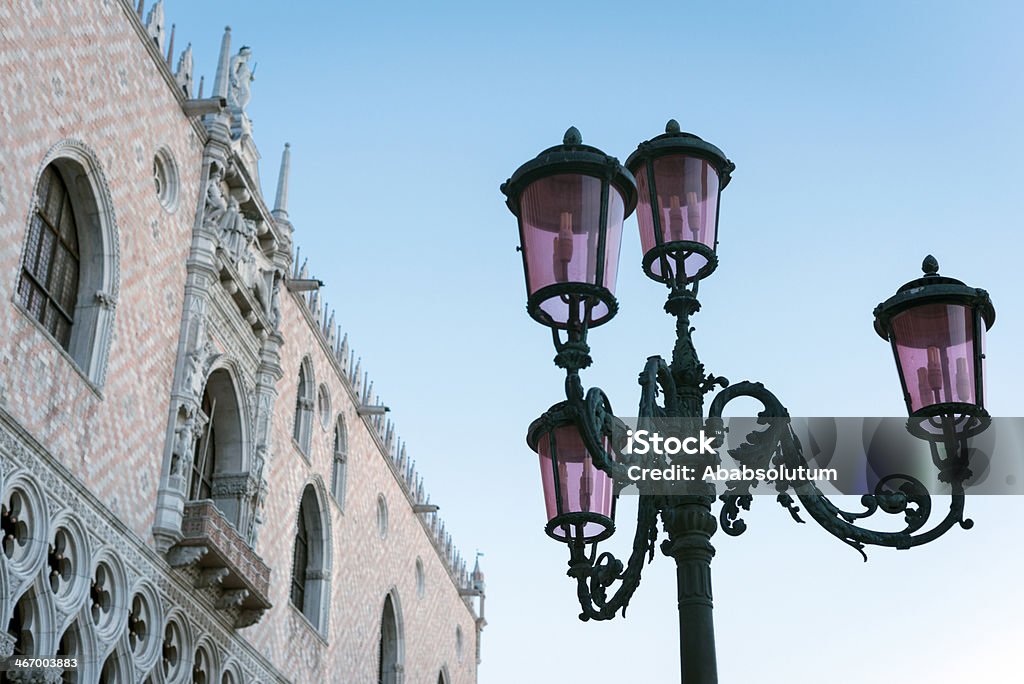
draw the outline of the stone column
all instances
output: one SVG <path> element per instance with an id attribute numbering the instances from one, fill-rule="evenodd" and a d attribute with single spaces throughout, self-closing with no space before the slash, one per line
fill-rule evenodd
<path id="1" fill-rule="evenodd" d="M 278 393 L 276 385 L 283 375 L 283 371 L 280 365 L 280 349 L 283 341 L 279 332 L 275 330 L 266 339 L 261 350 L 260 364 L 257 370 L 256 395 L 256 408 L 254 441 L 255 445 L 254 460 L 250 473 L 250 478 L 255 489 L 254 494 L 249 503 L 248 518 L 240 529 L 254 548 L 257 542 L 259 527 L 263 518 L 261 509 L 264 496 L 267 489 L 267 483 L 264 475 L 268 460 L 271 456 L 273 413 L 275 403 Z"/>

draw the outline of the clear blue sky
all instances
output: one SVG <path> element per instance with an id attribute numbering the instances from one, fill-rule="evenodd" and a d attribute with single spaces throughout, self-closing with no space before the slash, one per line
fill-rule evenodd
<path id="1" fill-rule="evenodd" d="M 393 416 L 463 552 L 484 551 L 489 595 L 481 684 L 582 679 L 665 682 L 678 681 L 674 567 L 661 555 L 649 569 L 625 619 L 599 625 L 579 623 L 565 549 L 546 538 L 537 463 L 523 440 L 528 423 L 563 395 L 547 332 L 527 317 L 515 222 L 497 189 L 516 167 L 576 125 L 588 142 L 624 159 L 640 141 L 659 134 L 669 117 L 721 147 L 739 167 L 722 199 L 719 270 L 700 288 L 704 309 L 694 320 L 701 359 L 718 375 L 766 382 L 796 415 L 900 415 L 904 412 L 890 352 L 870 327 L 872 307 L 917 273 L 923 256 L 933 252 L 945 273 L 990 290 L 999 315 L 987 345 L 989 405 L 995 415 L 1022 416 L 1024 309 L 1021 284 L 1024 87 L 1024 6 L 1013 2 L 901 2 L 427 3 L 167 2 L 167 24 L 176 23 L 179 50 L 190 40 L 209 92 L 223 25 L 233 26 L 233 49 L 248 43 L 258 64 L 250 112 L 260 150 L 265 194 L 272 198 L 281 145 L 293 144 L 290 213 L 301 245 Z M 744 537 L 716 536 L 715 593 L 721 682 L 855 683 L 879 676 L 910 682 L 1007 681 L 1024 636 L 1022 497 L 992 497 L 967 504 L 978 525 L 907 553 L 875 549 L 869 563 L 812 524 L 796 526 L 769 496 L 756 500 Z M 665 292 L 642 276 L 635 218 L 627 220 L 618 287 L 621 315 L 590 337 L 596 362 L 583 379 L 606 390 L 620 414 L 635 413 L 638 374 L 647 355 L 671 353 L 673 322 L 660 310 Z M 625 550 L 633 525 L 623 516 L 617 545 Z"/>

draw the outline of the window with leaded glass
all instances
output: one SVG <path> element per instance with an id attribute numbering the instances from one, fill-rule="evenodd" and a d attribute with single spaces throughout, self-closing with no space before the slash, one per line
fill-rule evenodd
<path id="1" fill-rule="evenodd" d="M 305 611 L 305 604 L 306 578 L 308 570 L 309 537 L 305 521 L 305 511 L 300 507 L 293 553 L 293 564 L 291 586 L 291 603 L 301 611 Z"/>
<path id="2" fill-rule="evenodd" d="M 299 372 L 293 430 L 293 438 L 302 453 L 308 455 L 310 451 L 312 425 L 314 404 L 314 380 L 310 361 L 307 357 L 301 364 Z"/>
<path id="3" fill-rule="evenodd" d="M 384 608 L 381 620 L 378 659 L 378 684 L 397 684 L 399 680 L 399 673 L 401 669 L 399 645 L 401 637 L 401 627 L 390 593 L 385 599 Z"/>
<path id="4" fill-rule="evenodd" d="M 80 262 L 78 229 L 67 186 L 59 170 L 52 164 L 45 168 L 37 186 L 35 208 L 30 222 L 24 259 L 17 290 L 17 301 L 28 310 L 65 349 L 69 348 L 75 308 L 78 295 Z"/>
<path id="5" fill-rule="evenodd" d="M 293 551 L 293 563 L 290 588 L 290 602 L 306 619 L 311 627 L 325 637 L 328 622 L 330 574 L 330 537 L 327 512 L 317 486 L 308 483 L 304 488 L 299 507 Z"/>

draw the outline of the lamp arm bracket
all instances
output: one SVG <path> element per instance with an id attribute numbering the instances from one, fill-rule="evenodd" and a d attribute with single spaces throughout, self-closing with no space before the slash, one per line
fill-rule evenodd
<path id="1" fill-rule="evenodd" d="M 597 553 L 597 543 L 593 547 L 588 558 L 583 544 L 570 545 L 569 575 L 577 580 L 577 593 L 582 611 L 579 616 L 581 620 L 611 620 L 621 611 L 623 615 L 630 599 L 640 583 L 643 566 L 653 560 L 658 534 L 657 521 L 663 502 L 655 495 L 641 494 L 638 501 L 637 522 L 631 555 L 625 565 L 610 552 Z M 579 418 L 581 436 L 597 467 L 608 473 L 619 483 L 626 481 L 625 473 L 631 458 L 615 449 L 615 459 L 604 449 L 601 436 L 613 434 L 612 444 L 617 444 L 614 431 L 622 426 L 616 421 L 608 398 L 600 388 L 592 388 L 585 393 L 577 372 L 567 373 L 566 396 Z M 642 393 L 639 415 L 641 419 L 671 415 L 677 398 L 675 382 L 668 364 L 659 357 L 651 357 L 639 377 Z M 659 393 L 665 397 L 666 407 L 659 406 L 657 402 Z M 617 582 L 618 586 L 610 598 L 607 591 Z"/>
<path id="2" fill-rule="evenodd" d="M 944 518 L 929 529 L 922 532 L 932 516 L 932 497 L 926 486 L 916 478 L 903 474 L 893 474 L 880 479 L 872 493 L 860 497 L 864 511 L 850 512 L 839 508 L 823 494 L 811 480 L 791 483 L 791 487 L 810 516 L 826 531 L 857 550 L 866 561 L 867 557 L 863 550 L 866 545 L 907 549 L 934 541 L 956 525 L 964 529 L 972 529 L 974 522 L 964 517 L 965 497 L 963 482 L 959 480 L 952 481 L 950 507 Z M 890 515 L 904 515 L 905 526 L 902 530 L 891 532 L 878 531 L 862 527 L 855 523 L 880 511 Z M 780 446 L 789 465 L 805 464 L 799 440 L 791 429 L 784 434 Z"/>
<path id="3" fill-rule="evenodd" d="M 612 446 L 615 458 L 604 447 L 603 436 L 611 435 L 613 444 L 617 441 L 615 433 L 621 423 L 615 419 L 608 396 L 599 388 L 590 388 L 585 394 L 578 373 L 569 371 L 566 380 L 566 394 L 568 402 L 575 415 L 581 437 L 596 467 L 608 474 L 616 482 L 623 482 L 626 478 L 627 466 L 623 460 L 623 455 Z"/>
<path id="4" fill-rule="evenodd" d="M 633 544 L 633 549 L 626 565 L 609 552 L 597 553 L 597 543 L 588 558 L 583 544 L 570 545 L 570 568 L 567 574 L 577 580 L 577 592 L 582 612 L 578 615 L 581 621 L 599 621 L 613 619 L 621 609 L 624 618 L 629 601 L 640 583 L 643 566 L 652 560 L 658 535 L 657 522 L 659 504 L 654 495 L 640 495 L 638 504 L 637 523 Z M 608 598 L 608 589 L 616 582 L 620 582 L 612 595 Z"/>
<path id="5" fill-rule="evenodd" d="M 659 356 L 653 356 L 648 358 L 646 365 L 638 380 L 642 389 L 638 415 L 642 418 L 647 417 L 660 417 L 668 415 L 678 415 L 678 399 L 676 383 L 669 366 L 666 361 Z M 657 401 L 660 392 L 664 397 L 664 408 L 658 406 Z M 638 426 L 639 430 L 646 426 Z"/>
<path id="6" fill-rule="evenodd" d="M 929 530 L 922 532 L 933 513 L 931 496 L 924 484 L 910 475 L 896 474 L 881 478 L 872 493 L 861 497 L 862 511 L 852 512 L 841 509 L 829 500 L 811 480 L 791 481 L 775 480 L 778 502 L 789 511 L 794 520 L 801 523 L 800 510 L 789 491 L 794 493 L 809 516 L 829 533 L 856 549 L 867 560 L 863 548 L 868 545 L 907 549 L 935 540 L 957 524 L 964 529 L 970 529 L 974 522 L 964 517 L 964 495 L 963 480 L 971 474 L 962 464 L 967 446 L 958 445 L 955 440 L 946 440 L 946 458 L 940 462 L 933 444 L 933 457 L 953 475 L 948 477 L 952 492 L 950 508 L 945 517 Z M 716 396 L 710 408 L 707 428 L 710 434 L 716 435 L 720 447 L 725 433 L 721 416 L 726 403 L 740 396 L 751 397 L 761 402 L 765 409 L 758 414 L 758 422 L 769 427 L 748 434 L 744 443 L 728 452 L 738 461 L 751 468 L 766 468 L 770 465 L 785 466 L 792 471 L 808 466 L 800 441 L 790 425 L 788 412 L 775 396 L 760 383 L 742 382 L 725 389 Z M 757 483 L 752 481 L 735 481 L 727 484 L 727 492 L 719 498 L 724 502 L 719 516 L 723 531 L 734 537 L 743 533 L 747 526 L 740 516 L 740 509 L 748 510 L 752 501 L 750 490 Z M 904 516 L 906 526 L 900 531 L 879 531 L 864 528 L 855 523 L 880 511 L 887 514 Z"/>
<path id="7" fill-rule="evenodd" d="M 581 436 L 596 466 L 611 476 L 616 483 L 627 482 L 626 472 L 633 459 L 615 446 L 620 442 L 616 433 L 623 428 L 621 422 L 616 420 L 608 397 L 600 388 L 594 387 L 585 392 L 578 371 L 568 370 L 566 378 L 565 388 L 567 400 L 576 414 Z M 649 358 L 638 381 L 642 389 L 638 416 L 642 419 L 676 415 L 678 399 L 675 382 L 670 367 L 661 357 L 655 356 Z M 611 455 L 603 446 L 602 435 L 613 435 Z M 664 395 L 664 407 L 657 405 L 658 394 Z"/>
<path id="8" fill-rule="evenodd" d="M 789 412 L 777 397 L 762 384 L 745 381 L 724 388 L 715 397 L 710 407 L 706 427 L 706 432 L 714 437 L 716 449 L 724 444 L 726 430 L 722 416 L 725 406 L 731 401 L 740 397 L 753 398 L 762 404 L 764 410 L 758 413 L 758 424 L 768 426 L 763 430 L 756 430 L 748 434 L 741 445 L 729 451 L 730 455 L 739 462 L 751 468 L 767 468 L 774 458 L 778 458 L 778 448 L 783 434 L 789 427 Z M 727 492 L 718 497 L 724 502 L 719 514 L 721 530 L 731 536 L 740 536 L 747 528 L 739 509 L 750 510 L 753 497 L 750 491 L 756 482 L 744 480 L 731 480 L 726 485 Z M 778 502 L 789 511 L 794 520 L 803 523 L 798 514 L 799 510 L 783 487 L 779 491 Z"/>

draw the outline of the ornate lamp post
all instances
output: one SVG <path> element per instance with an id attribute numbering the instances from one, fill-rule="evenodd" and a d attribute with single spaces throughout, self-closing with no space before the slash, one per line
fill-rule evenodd
<path id="1" fill-rule="evenodd" d="M 714 485 L 703 480 L 679 481 L 666 490 L 639 484 L 638 514 L 631 555 L 625 563 L 598 549 L 599 542 L 613 535 L 616 497 L 628 481 L 627 468 L 640 461 L 623 449 L 624 427 L 601 389 L 584 390 L 579 372 L 591 364 L 588 329 L 609 321 L 618 311 L 614 291 L 622 223 L 637 206 L 645 274 L 670 288 L 665 310 L 677 319 L 677 338 L 670 363 L 651 356 L 641 374 L 640 421 L 673 418 L 724 438 L 723 408 L 738 396 L 752 397 L 765 407 L 759 422 L 768 427 L 729 453 L 744 466 L 807 466 L 800 442 L 790 425 L 786 408 L 761 383 L 735 383 L 705 372 L 693 345 L 689 318 L 699 310 L 698 283 L 715 271 L 720 193 L 735 167 L 719 149 L 669 122 L 664 134 L 640 144 L 623 167 L 614 158 L 583 144 L 578 130 L 570 127 L 562 143 L 521 166 L 501 188 L 518 222 L 531 318 L 552 329 L 557 365 L 566 371 L 565 397 L 530 426 L 526 442 L 539 454 L 548 520 L 546 533 L 569 547 L 569 576 L 576 580 L 582 620 L 608 620 L 625 609 L 656 549 L 659 515 L 666 535 L 659 548 L 676 561 L 682 680 L 685 684 L 717 683 L 710 563 L 715 551 L 709 540 L 717 529 Z M 940 479 L 951 486 L 951 506 L 944 518 L 925 531 L 932 508 L 929 492 L 921 482 L 905 474 L 881 479 L 873 493 L 860 498 L 865 511 L 845 512 L 826 498 L 811 480 L 774 480 L 778 501 L 801 523 L 794 494 L 807 514 L 833 535 L 861 551 L 867 544 L 907 549 L 934 540 L 956 524 L 968 529 L 973 523 L 964 517 L 964 483 L 970 476 L 965 438 L 989 423 L 983 400 L 983 335 L 995 319 L 988 293 L 938 274 L 938 264 L 930 255 L 923 264 L 925 275 L 905 285 L 875 310 L 875 330 L 892 345 L 913 433 L 929 441 Z M 739 510 L 750 508 L 752 481 L 727 484 L 718 517 L 724 532 L 735 537 L 747 529 Z M 907 526 L 898 532 L 877 531 L 854 524 L 877 512 L 905 516 Z M 704 394 L 719 390 L 704 417 Z M 702 463 L 689 456 L 671 457 L 671 463 Z"/>

